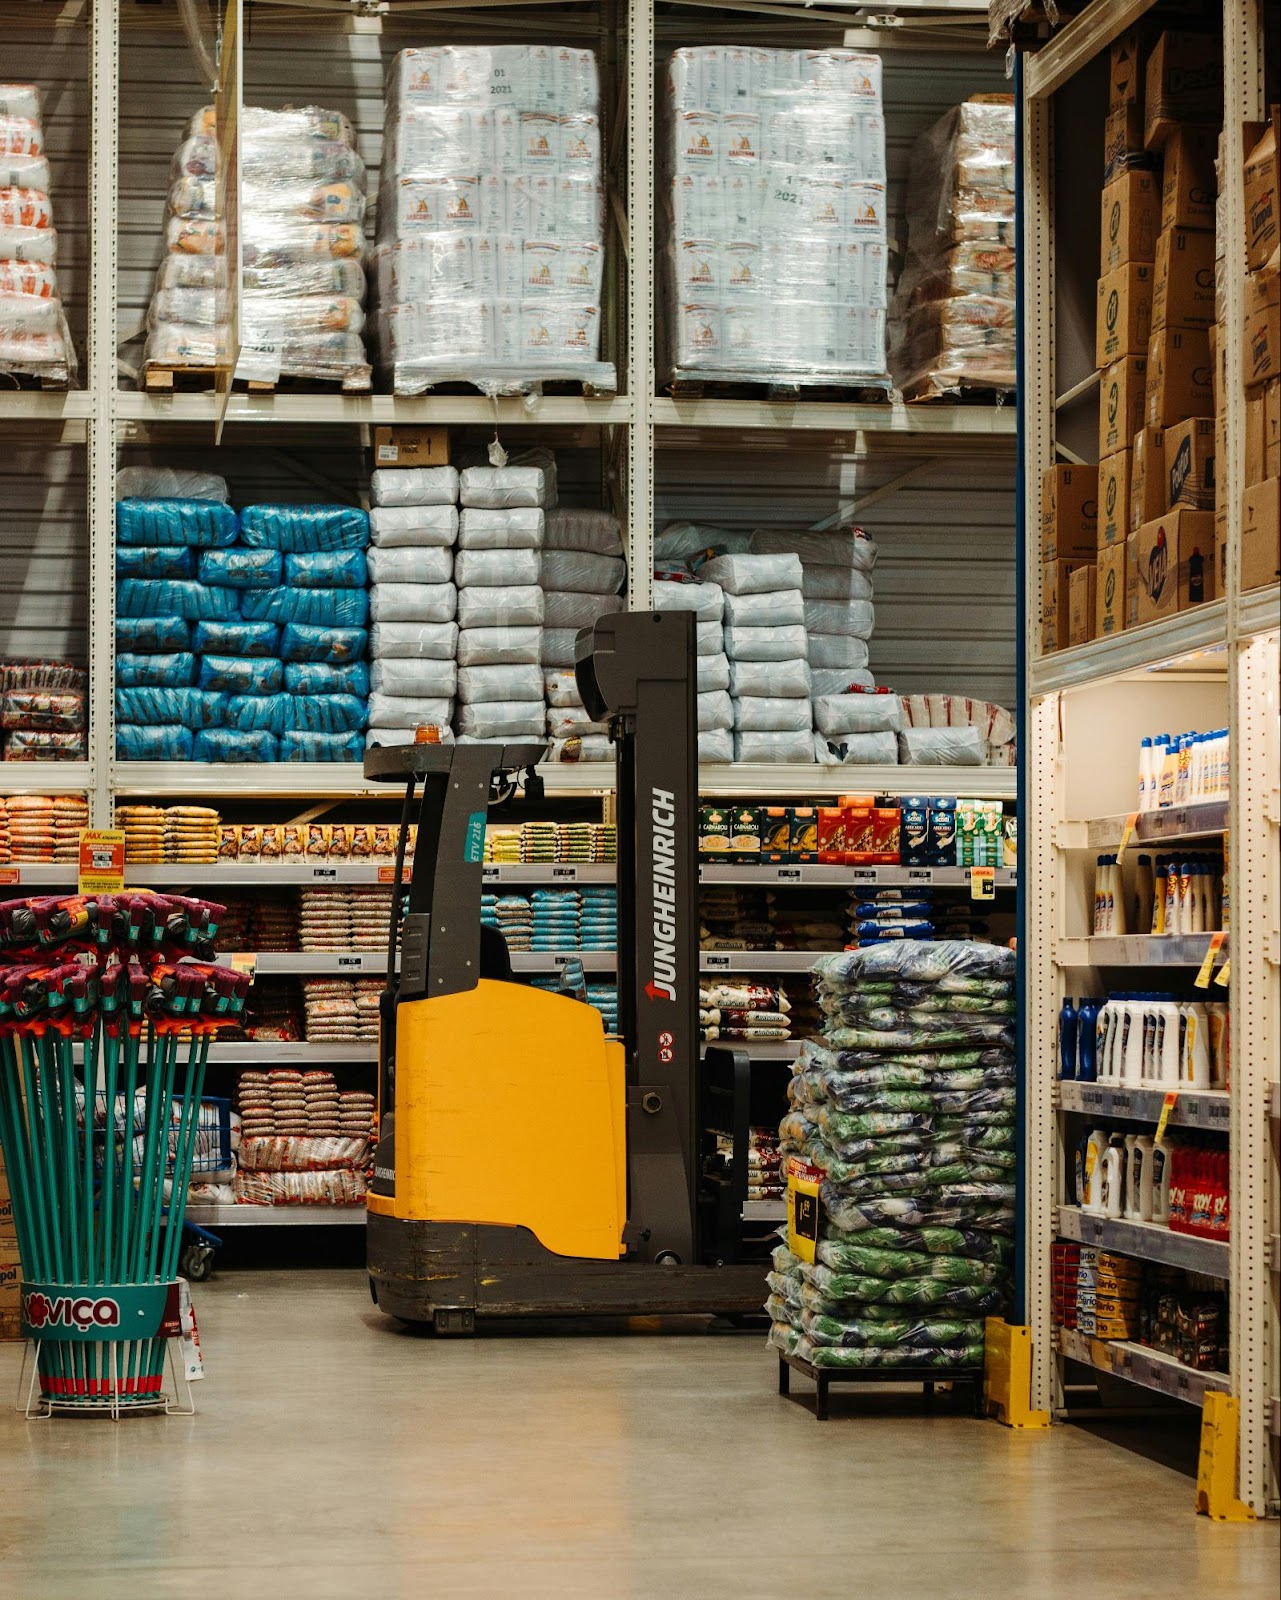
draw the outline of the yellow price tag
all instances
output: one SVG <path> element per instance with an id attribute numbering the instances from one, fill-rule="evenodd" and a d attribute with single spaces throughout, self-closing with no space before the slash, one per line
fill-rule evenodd
<path id="1" fill-rule="evenodd" d="M 1124 854 L 1135 833 L 1139 812 L 1130 812 L 1126 818 L 1118 850 L 1118 855 Z"/>
<path id="2" fill-rule="evenodd" d="M 1220 986 L 1227 987 L 1230 981 L 1231 967 L 1231 963 L 1230 958 L 1225 960 L 1215 977 L 1215 985 Z"/>
<path id="3" fill-rule="evenodd" d="M 995 896 L 995 868 L 991 866 L 972 866 L 970 870 L 970 898 L 975 901 L 992 901 Z"/>
<path id="4" fill-rule="evenodd" d="M 793 1157 L 788 1161 L 787 1178 L 788 1241 L 791 1252 L 802 1260 L 812 1264 L 815 1260 L 819 1223 L 819 1186 L 824 1175 L 821 1169 Z"/>
<path id="5" fill-rule="evenodd" d="M 241 952 L 239 953 L 231 953 L 221 959 L 234 970 L 248 974 L 252 979 L 256 974 L 256 952 Z"/>
<path id="6" fill-rule="evenodd" d="M 1207 952 L 1197 976 L 1194 981 L 1194 986 L 1203 989 L 1208 987 L 1215 960 L 1225 941 L 1225 933 L 1221 930 L 1212 934 Z"/>
<path id="7" fill-rule="evenodd" d="M 1170 1091 L 1165 1094 L 1161 1111 L 1156 1130 L 1155 1141 L 1159 1142 L 1163 1139 L 1171 1113 L 1177 1101 L 1177 1091 Z"/>

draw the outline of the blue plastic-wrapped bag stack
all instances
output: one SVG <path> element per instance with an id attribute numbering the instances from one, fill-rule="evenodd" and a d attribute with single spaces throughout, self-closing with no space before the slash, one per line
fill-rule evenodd
<path id="1" fill-rule="evenodd" d="M 366 557 L 369 529 L 366 512 L 339 506 L 251 505 L 238 516 L 227 504 L 212 500 L 121 499 L 117 506 L 117 754 L 121 759 L 229 762 L 361 760 L 368 702 Z"/>

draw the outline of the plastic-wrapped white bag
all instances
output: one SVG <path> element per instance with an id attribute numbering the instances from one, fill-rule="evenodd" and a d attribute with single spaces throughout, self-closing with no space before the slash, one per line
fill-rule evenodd
<path id="1" fill-rule="evenodd" d="M 458 649 L 459 635 L 457 624 L 452 621 L 421 624 L 403 621 L 375 623 L 369 633 L 369 654 L 371 659 L 393 657 L 453 660 Z"/>
<path id="2" fill-rule="evenodd" d="M 709 731 L 717 728 L 728 729 L 734 726 L 734 708 L 730 696 L 725 690 L 696 693 L 698 731 Z"/>
<path id="3" fill-rule="evenodd" d="M 814 735 L 815 758 L 819 763 L 827 765 L 898 765 L 898 736 L 891 732 L 871 732 L 830 736 Z"/>
<path id="4" fill-rule="evenodd" d="M 921 766 L 983 765 L 985 748 L 982 732 L 974 727 L 955 728 L 907 728 L 898 734 L 899 759 L 902 764 Z"/>
<path id="5" fill-rule="evenodd" d="M 591 552 L 607 556 L 621 556 L 623 552 L 621 525 L 617 518 L 605 511 L 558 507 L 547 515 L 545 549 Z"/>
<path id="6" fill-rule="evenodd" d="M 116 499 L 168 499 L 203 500 L 229 503 L 229 492 L 226 480 L 218 475 L 194 470 L 147 466 L 121 468 L 116 475 Z"/>
<path id="7" fill-rule="evenodd" d="M 548 706 L 546 714 L 546 731 L 549 737 L 557 739 L 608 735 L 608 724 L 593 722 L 582 707 L 574 708 Z"/>
<path id="8" fill-rule="evenodd" d="M 808 698 L 811 692 L 811 678 L 809 666 L 805 660 L 794 658 L 786 661 L 774 662 L 744 661 L 735 662 L 730 669 L 730 688 L 735 696 L 754 696 L 791 698 L 802 697 Z"/>
<path id="9" fill-rule="evenodd" d="M 736 732 L 734 736 L 734 761 L 739 762 L 762 763 L 793 763 L 812 764 L 814 759 L 813 733 L 808 730 L 801 732 Z"/>
<path id="10" fill-rule="evenodd" d="M 369 700 L 369 721 L 371 726 L 391 728 L 413 728 L 423 724 L 448 725 L 453 711 L 453 700 L 446 697 L 421 697 L 394 695 L 386 693 L 371 693 Z"/>
<path id="11" fill-rule="evenodd" d="M 725 625 L 739 627 L 762 626 L 795 626 L 805 624 L 805 611 L 801 591 L 797 590 L 737 595 L 726 591 L 724 617 Z"/>
<path id="12" fill-rule="evenodd" d="M 591 626 L 599 617 L 620 612 L 625 604 L 622 597 L 615 595 L 583 594 L 566 591 L 548 591 L 546 596 L 544 621 L 548 628 L 576 631 L 581 628 Z"/>
<path id="13" fill-rule="evenodd" d="M 457 688 L 457 669 L 455 661 L 427 658 L 387 657 L 373 659 L 369 669 L 371 690 L 389 695 L 416 698 L 453 698 Z"/>
<path id="14" fill-rule="evenodd" d="M 506 586 L 464 587 L 459 590 L 458 607 L 458 620 L 461 628 L 514 627 L 542 623 L 544 616 L 544 592 L 535 584 Z"/>
<path id="15" fill-rule="evenodd" d="M 691 610 L 699 622 L 721 622 L 724 610 L 724 592 L 718 584 L 711 582 L 679 581 L 668 579 L 656 579 L 653 584 L 654 609 L 660 611 Z"/>
<path id="16" fill-rule="evenodd" d="M 804 604 L 804 619 L 806 627 L 811 633 L 844 634 L 868 640 L 874 635 L 875 611 L 871 602 L 864 600 L 806 600 Z"/>
<path id="17" fill-rule="evenodd" d="M 881 692 L 868 694 L 852 693 L 814 697 L 814 720 L 816 728 L 825 735 L 836 736 L 867 733 L 896 732 L 903 726 L 902 702 L 897 695 Z"/>
<path id="18" fill-rule="evenodd" d="M 717 729 L 708 731 L 700 731 L 697 736 L 697 754 L 699 763 L 728 763 L 734 759 L 734 736 L 729 730 Z"/>
<path id="19" fill-rule="evenodd" d="M 717 556 L 705 563 L 699 571 L 706 581 L 718 583 L 727 594 L 759 594 L 784 590 L 800 590 L 802 586 L 802 565 L 798 555 L 789 554 L 733 555 Z"/>
<path id="20" fill-rule="evenodd" d="M 516 627 L 463 628 L 458 638 L 457 659 L 459 666 L 515 665 L 525 663 L 539 664 L 543 630 L 536 625 Z"/>
<path id="21" fill-rule="evenodd" d="M 849 690 L 858 688 L 871 689 L 876 687 L 873 675 L 864 668 L 822 668 L 811 665 L 812 692 L 815 697 L 842 694 Z"/>
<path id="22" fill-rule="evenodd" d="M 549 707 L 560 708 L 582 708 L 583 703 L 578 690 L 575 674 L 572 670 L 558 669 L 544 672 L 544 693 Z"/>
<path id="23" fill-rule="evenodd" d="M 844 600 L 872 600 L 873 586 L 868 576 L 856 568 L 824 564 L 806 563 L 804 567 L 803 594 L 806 601 L 813 599 Z"/>
<path id="24" fill-rule="evenodd" d="M 552 762 L 565 763 L 612 761 L 614 757 L 614 747 L 608 736 L 598 735 L 574 736 L 569 738 L 553 741 L 545 759 Z"/>
<path id="25" fill-rule="evenodd" d="M 543 546 L 545 533 L 545 514 L 540 508 L 521 508 L 505 509 L 468 508 L 461 513 L 458 530 L 459 548 L 482 550 L 507 549 L 538 549 Z"/>
<path id="26" fill-rule="evenodd" d="M 536 663 L 460 667 L 458 674 L 458 696 L 461 703 L 516 701 L 541 699 L 543 691 L 542 670 Z"/>
<path id="27" fill-rule="evenodd" d="M 811 706 L 809 698 L 733 697 L 733 724 L 737 732 L 808 732 L 813 726 Z"/>
<path id="28" fill-rule="evenodd" d="M 808 654 L 811 667 L 821 669 L 866 669 L 868 665 L 868 645 L 865 639 L 846 634 L 824 634 L 809 632 L 808 637 Z"/>
<path id="29" fill-rule="evenodd" d="M 718 621 L 695 621 L 696 652 L 699 656 L 724 654 L 723 624 Z"/>
<path id="30" fill-rule="evenodd" d="M 804 564 L 817 563 L 848 567 L 870 574 L 876 563 L 877 547 L 874 541 L 857 528 L 826 532 L 774 530 L 759 530 L 751 536 L 751 549 L 762 554 L 795 553 Z"/>
<path id="31" fill-rule="evenodd" d="M 709 692 L 715 690 L 726 690 L 730 687 L 731 679 L 730 663 L 723 653 L 716 654 L 701 654 L 696 657 L 697 679 L 697 689 L 699 693 Z"/>
<path id="32" fill-rule="evenodd" d="M 542 557 L 541 582 L 547 591 L 571 591 L 596 595 L 615 595 L 619 590 L 626 574 L 626 564 L 622 558 L 575 551 L 545 550 Z"/>
<path id="33" fill-rule="evenodd" d="M 370 726 L 366 734 L 366 747 L 371 748 L 377 746 L 388 747 L 415 742 L 415 728 L 395 728 Z M 447 721 L 436 724 L 440 743 L 451 744 L 455 742 L 452 729 Z"/>
<path id="34" fill-rule="evenodd" d="M 376 506 L 369 512 L 371 545 L 379 547 L 410 546 L 452 546 L 458 537 L 459 515 L 456 506 L 443 504 L 427 506 Z"/>
<path id="35" fill-rule="evenodd" d="M 374 584 L 397 582 L 402 583 L 433 584 L 449 582 L 453 578 L 454 553 L 448 546 L 406 546 L 372 547 L 366 556 L 370 578 Z"/>
<path id="36" fill-rule="evenodd" d="M 805 659 L 807 652 L 807 636 L 804 626 L 778 628 L 770 627 L 730 628 L 724 628 L 724 650 L 730 660 L 781 661 L 792 659 Z"/>
<path id="37" fill-rule="evenodd" d="M 578 629 L 574 627 L 543 627 L 539 659 L 543 668 L 572 668 L 575 662 L 575 645 Z"/>
<path id="38" fill-rule="evenodd" d="M 531 507 L 549 508 L 557 502 L 557 485 L 555 461 L 551 452 L 544 449 L 534 449 L 512 458 L 504 467 L 476 466 L 464 469 L 459 483 L 462 506 L 486 508 Z"/>
<path id="39" fill-rule="evenodd" d="M 456 734 L 476 739 L 517 738 L 528 737 L 535 740 L 544 737 L 545 707 L 541 696 L 536 700 L 460 704 L 455 725 Z"/>
<path id="40" fill-rule="evenodd" d="M 427 506 L 456 504 L 459 498 L 460 480 L 458 471 L 451 466 L 411 468 L 379 468 L 371 474 L 371 496 L 374 506 Z"/>
<path id="41" fill-rule="evenodd" d="M 542 556 L 538 549 L 461 549 L 456 553 L 454 579 L 460 588 L 499 587 L 539 584 Z"/>
<path id="42" fill-rule="evenodd" d="M 458 607 L 458 591 L 453 583 L 441 583 L 429 585 L 404 583 L 393 584 L 383 583 L 375 586 L 370 595 L 370 616 L 375 623 L 393 622 L 442 623 L 454 620 Z"/>

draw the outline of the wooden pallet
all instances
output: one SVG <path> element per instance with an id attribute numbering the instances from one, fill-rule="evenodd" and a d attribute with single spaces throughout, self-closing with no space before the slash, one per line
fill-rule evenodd
<path id="1" fill-rule="evenodd" d="M 971 384 L 962 379 L 955 389 L 943 394 L 936 392 L 928 380 L 924 380 L 913 389 L 903 391 L 905 403 L 926 407 L 933 405 L 974 405 L 990 407 L 1006 404 L 1014 406 L 1016 402 L 1016 389 Z"/>
<path id="2" fill-rule="evenodd" d="M 0 393 L 8 391 L 35 392 L 66 392 L 72 388 L 69 376 L 60 378 L 44 374 L 18 373 L 0 369 Z"/>
<path id="3" fill-rule="evenodd" d="M 309 378 L 284 375 L 274 382 L 236 380 L 233 384 L 233 392 L 260 395 L 279 393 L 369 393 L 372 387 L 372 368 L 366 365 L 351 368 L 342 380 Z M 208 367 L 168 366 L 148 363 L 144 372 L 143 389 L 150 394 L 214 392 L 214 370 Z"/>
<path id="4" fill-rule="evenodd" d="M 671 398 L 678 400 L 702 400 L 799 401 L 864 405 L 888 404 L 890 397 L 888 387 L 868 384 L 846 386 L 825 382 L 808 382 L 802 379 L 754 380 L 734 380 L 702 378 L 691 375 L 672 376 L 667 387 Z"/>
<path id="5" fill-rule="evenodd" d="M 532 376 L 523 386 L 516 382 L 509 391 L 499 390 L 499 399 L 522 399 L 535 392 L 545 397 L 563 397 L 610 400 L 616 397 L 616 388 L 605 388 L 579 379 L 540 379 Z M 462 396 L 475 397 L 487 394 L 474 383 L 458 380 L 450 380 L 408 390 L 397 390 L 393 383 L 392 392 L 410 397 L 434 396 L 439 397 Z"/>

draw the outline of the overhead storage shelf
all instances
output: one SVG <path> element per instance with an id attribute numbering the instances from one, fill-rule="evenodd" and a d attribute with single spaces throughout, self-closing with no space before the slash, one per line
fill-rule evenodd
<path id="1" fill-rule="evenodd" d="M 1042 98 L 1054 93 L 1148 10 L 1156 0 L 1111 0 L 1106 4 L 1087 4 L 1080 14 L 1065 24 L 1041 50 L 1024 57 L 1024 91 L 1027 98 Z"/>
<path id="2" fill-rule="evenodd" d="M 1139 1258 L 1227 1279 L 1229 1269 L 1229 1246 L 1226 1241 L 1212 1240 L 1171 1230 L 1161 1224 L 1091 1216 L 1074 1206 L 1060 1206 L 1058 1210 L 1058 1232 L 1061 1237 Z"/>
<path id="3" fill-rule="evenodd" d="M 278 1206 L 232 1205 L 205 1205 L 189 1204 L 185 1213 L 187 1222 L 215 1231 L 231 1227 L 252 1226 L 343 1226 L 364 1225 L 366 1218 L 366 1208 L 361 1206 L 284 1205 Z"/>
<path id="4" fill-rule="evenodd" d="M 804 973 L 812 970 L 815 963 L 831 952 L 809 952 L 752 950 L 728 952 L 699 951 L 699 971 L 705 973 L 729 972 L 745 974 Z"/>
<path id="5" fill-rule="evenodd" d="M 1162 845 L 1221 836 L 1227 830 L 1229 807 L 1226 799 L 1144 812 L 1137 817 L 1132 843 Z M 1061 824 L 1058 833 L 1059 848 L 1107 851 L 1117 849 L 1123 836 L 1127 818 L 1119 815 Z"/>
<path id="6" fill-rule="evenodd" d="M 225 424 L 364 426 L 446 424 L 488 426 L 535 425 L 539 426 L 627 424 L 632 420 L 632 402 L 627 396 L 522 396 L 448 395 L 396 396 L 384 394 L 282 393 L 255 395 L 233 393 L 225 405 Z M 121 422 L 215 424 L 222 408 L 219 395 L 182 393 L 162 394 L 121 391 L 115 399 L 116 416 Z"/>
<path id="7" fill-rule="evenodd" d="M 1087 938 L 1059 940 L 1055 947 L 1055 961 L 1061 967 L 1068 968 L 1129 966 L 1140 967 L 1199 967 L 1205 959 L 1213 934 L 1096 936 Z"/>
<path id="8" fill-rule="evenodd" d="M 1017 432 L 1017 411 L 1014 406 L 950 405 L 909 406 L 904 404 L 866 405 L 783 399 L 754 400 L 662 397 L 653 400 L 652 415 L 655 427 L 754 431 L 765 429 L 816 432 L 910 435 L 919 438 L 924 448 L 932 441 L 987 439 L 1001 441 L 1013 450 Z"/>
<path id="9" fill-rule="evenodd" d="M 1223 644 L 1226 638 L 1227 610 L 1225 601 L 1202 604 L 1165 620 L 1127 629 L 1108 637 L 1039 658 L 1029 666 L 1030 690 L 1035 696 L 1095 682 L 1100 678 L 1141 670 Z"/>

